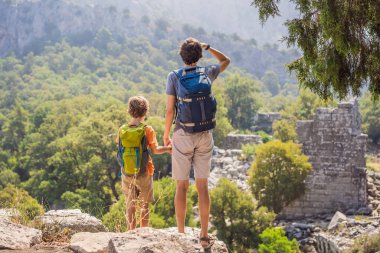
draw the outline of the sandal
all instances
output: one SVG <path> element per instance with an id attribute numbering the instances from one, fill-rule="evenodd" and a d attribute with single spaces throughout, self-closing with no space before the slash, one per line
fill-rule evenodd
<path id="1" fill-rule="evenodd" d="M 213 245 L 215 241 L 215 239 L 209 236 L 205 237 L 201 237 L 200 239 L 200 243 L 203 248 L 204 249 L 206 250 L 211 248 Z"/>

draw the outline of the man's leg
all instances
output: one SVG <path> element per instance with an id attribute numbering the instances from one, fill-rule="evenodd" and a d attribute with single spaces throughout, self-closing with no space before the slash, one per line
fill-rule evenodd
<path id="1" fill-rule="evenodd" d="M 184 233 L 186 213 L 186 205 L 187 193 L 189 185 L 189 180 L 177 180 L 176 183 L 175 205 L 175 209 L 177 225 L 179 234 L 180 233 Z"/>
<path id="2" fill-rule="evenodd" d="M 198 199 L 200 216 L 201 230 L 201 237 L 207 237 L 208 235 L 208 228 L 210 209 L 210 200 L 208 188 L 208 179 L 206 178 L 196 178 L 196 185 L 198 193 Z"/>

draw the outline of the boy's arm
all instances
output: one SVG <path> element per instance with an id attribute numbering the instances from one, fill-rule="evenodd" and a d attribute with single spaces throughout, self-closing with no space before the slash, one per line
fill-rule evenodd
<path id="1" fill-rule="evenodd" d="M 171 95 L 167 95 L 166 118 L 165 116 L 165 128 L 163 137 L 164 145 L 167 146 L 171 145 L 171 140 L 169 136 L 170 132 L 171 126 L 173 123 L 174 116 L 175 110 L 175 103 L 176 99 L 175 96 Z"/>
<path id="2" fill-rule="evenodd" d="M 166 152 L 170 152 L 171 150 L 171 146 L 155 146 L 151 148 L 152 153 L 155 154 L 162 154 Z"/>
<path id="3" fill-rule="evenodd" d="M 210 54 L 218 60 L 220 65 L 220 73 L 221 73 L 227 68 L 230 63 L 230 58 L 224 55 L 223 53 L 216 49 L 211 47 L 207 44 L 205 43 L 201 43 L 201 47 L 204 49 L 205 49 L 208 47 L 210 48 L 206 49 L 211 53 Z"/>

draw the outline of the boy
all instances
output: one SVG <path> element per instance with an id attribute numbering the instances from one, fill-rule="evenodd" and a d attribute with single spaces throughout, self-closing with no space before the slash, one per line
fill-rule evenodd
<path id="1" fill-rule="evenodd" d="M 149 226 L 149 203 L 153 201 L 153 180 L 154 166 L 147 150 L 145 150 L 146 152 L 147 163 L 144 163 L 142 158 L 141 160 L 139 173 L 134 174 L 132 173 L 128 174 L 126 171 L 127 163 L 122 170 L 122 190 L 125 195 L 126 201 L 128 230 L 132 230 L 136 228 L 136 203 L 138 198 L 140 202 L 140 227 L 145 227 Z M 125 138 L 125 133 L 131 130 L 137 132 L 140 128 L 143 137 L 145 134 L 146 148 L 149 148 L 153 154 L 162 154 L 166 152 L 171 153 L 171 146 L 158 146 L 156 135 L 154 129 L 150 126 L 142 124 L 149 109 L 149 102 L 143 96 L 134 96 L 129 99 L 128 104 L 128 113 L 132 118 L 128 124 L 120 127 L 116 138 L 116 142 L 118 145 L 120 140 L 124 145 L 129 143 Z M 145 152 L 141 152 L 143 158 L 144 156 Z M 134 159 L 139 161 L 139 158 Z M 124 159 L 123 164 L 126 162 Z"/>

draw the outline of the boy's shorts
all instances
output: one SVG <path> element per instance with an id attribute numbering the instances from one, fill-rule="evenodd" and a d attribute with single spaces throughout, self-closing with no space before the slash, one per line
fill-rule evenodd
<path id="1" fill-rule="evenodd" d="M 188 180 L 190 172 L 191 166 L 192 164 L 194 166 L 194 170 L 195 178 L 208 178 L 210 173 L 211 165 L 211 160 L 214 144 L 212 135 L 212 131 L 206 131 L 198 133 L 187 133 L 181 128 L 174 132 L 173 136 L 172 145 L 172 175 L 173 179 L 178 180 Z"/>
<path id="2" fill-rule="evenodd" d="M 137 199 L 146 203 L 149 203 L 154 201 L 153 190 L 153 176 L 152 176 L 148 174 L 144 174 L 146 175 L 128 176 L 122 175 L 122 190 L 126 198 L 126 203 L 133 202 L 131 201 L 136 201 Z"/>

